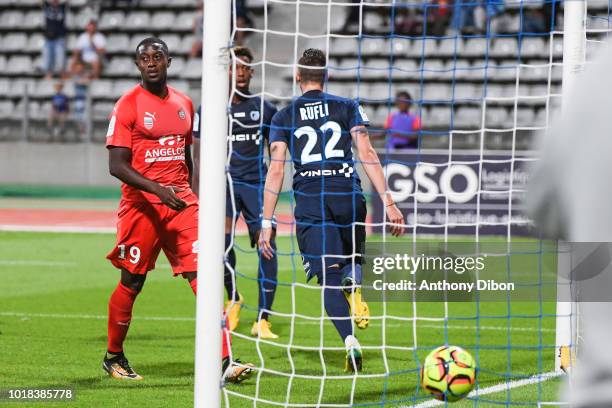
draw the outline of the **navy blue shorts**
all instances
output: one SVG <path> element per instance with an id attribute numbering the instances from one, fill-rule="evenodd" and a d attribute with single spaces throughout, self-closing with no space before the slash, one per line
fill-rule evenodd
<path id="1" fill-rule="evenodd" d="M 261 228 L 261 218 L 263 206 L 263 196 L 264 186 L 258 182 L 250 184 L 236 181 L 232 183 L 233 187 L 233 192 L 235 207 L 235 213 L 232 204 L 230 187 L 226 185 L 226 216 L 238 218 L 241 213 L 247 225 L 252 247 L 256 245 L 258 237 L 258 233 Z"/>
<path id="2" fill-rule="evenodd" d="M 364 224 L 354 225 L 355 222 L 364 223 L 366 218 L 367 210 L 365 198 L 360 190 L 354 191 L 336 191 L 322 195 L 320 191 L 310 193 L 298 192 L 294 193 L 296 204 L 295 210 L 296 228 L 298 243 L 308 281 L 315 276 L 322 282 L 322 271 L 332 265 L 337 264 L 341 267 L 353 261 L 360 264 L 363 260 L 357 254 L 363 254 L 366 236 Z"/>

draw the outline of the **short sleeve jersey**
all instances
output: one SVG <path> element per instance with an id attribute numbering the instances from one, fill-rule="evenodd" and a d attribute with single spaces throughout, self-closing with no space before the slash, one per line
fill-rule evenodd
<path id="1" fill-rule="evenodd" d="M 189 171 L 185 161 L 185 150 L 192 142 L 193 105 L 189 97 L 168 86 L 168 96 L 162 99 L 137 85 L 118 100 L 112 112 L 106 138 L 106 148 L 121 147 L 132 149 L 132 167 L 145 177 L 163 185 L 172 185 L 185 189 L 177 195 L 182 198 L 189 195 Z M 122 188 L 122 198 L 127 201 L 145 201 L 159 204 L 160 198 L 123 183 Z"/>
<path id="2" fill-rule="evenodd" d="M 305 93 L 275 115 L 272 120 L 269 143 L 280 142 L 287 144 L 294 164 L 294 190 L 298 191 L 317 183 L 325 188 L 326 184 L 332 190 L 334 185 L 353 185 L 360 180 L 355 169 L 350 131 L 354 126 L 369 125 L 369 121 L 364 110 L 356 101 L 314 90 Z"/>
<path id="3" fill-rule="evenodd" d="M 51 104 L 54 110 L 55 111 L 59 113 L 65 113 L 69 111 L 69 100 L 67 96 L 65 94 L 61 93 L 57 93 L 52 96 L 51 100 Z"/>
<path id="4" fill-rule="evenodd" d="M 267 168 L 264 158 L 264 151 L 269 139 L 270 125 L 273 116 L 277 111 L 276 107 L 268 102 L 263 101 L 263 115 L 262 111 L 262 100 L 258 97 L 251 97 L 231 106 L 232 122 L 230 172 L 233 181 L 244 182 L 256 182 L 263 183 L 267 174 Z M 200 107 L 197 114 L 193 134 L 195 138 L 200 138 L 199 121 Z"/>

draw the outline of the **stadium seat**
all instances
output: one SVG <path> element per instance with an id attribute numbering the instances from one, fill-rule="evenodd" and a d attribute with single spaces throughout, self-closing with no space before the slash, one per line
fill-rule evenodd
<path id="1" fill-rule="evenodd" d="M 189 83 L 188 81 L 180 80 L 172 80 L 170 84 L 172 87 L 181 92 L 187 94 L 190 92 L 190 88 Z"/>
<path id="2" fill-rule="evenodd" d="M 162 36 L 162 38 L 167 45 L 171 55 L 175 55 L 178 53 L 181 46 L 181 40 L 179 35 L 175 34 L 166 34 Z"/>
<path id="3" fill-rule="evenodd" d="M 185 68 L 185 59 L 181 57 L 174 57 L 173 56 L 171 65 L 168 71 L 169 76 L 173 77 L 178 76 L 182 73 Z"/>
<path id="4" fill-rule="evenodd" d="M 0 55 L 0 72 L 3 72 L 6 68 L 7 59 L 4 55 Z"/>
<path id="5" fill-rule="evenodd" d="M 13 103 L 9 100 L 0 100 L 0 118 L 3 119 L 10 118 L 12 115 L 14 108 Z"/>
<path id="6" fill-rule="evenodd" d="M 92 107 L 92 112 L 94 119 L 108 120 L 109 116 L 113 110 L 114 106 L 113 102 L 95 102 Z"/>
<path id="7" fill-rule="evenodd" d="M 28 56 L 20 55 L 15 55 L 10 57 L 6 65 L 5 72 L 9 74 L 26 74 L 31 72 L 34 68 L 31 60 Z"/>
<path id="8" fill-rule="evenodd" d="M 501 103 L 499 104 L 507 103 L 511 103 L 504 101 L 496 100 L 494 99 L 501 98 L 515 97 L 515 85 L 507 85 L 509 86 L 493 83 L 489 83 L 486 88 L 486 95 L 488 99 L 495 100 L 495 103 Z"/>
<path id="9" fill-rule="evenodd" d="M 509 57 L 516 56 L 518 51 L 518 47 L 516 39 L 512 38 L 496 38 L 492 43 L 490 50 L 490 55 L 496 57 Z"/>
<path id="10" fill-rule="evenodd" d="M 391 45 L 393 56 L 403 57 L 408 56 L 412 48 L 412 43 L 411 39 L 400 37 L 390 39 L 392 46 Z"/>
<path id="11" fill-rule="evenodd" d="M 187 62 L 183 71 L 180 75 L 181 78 L 192 79 L 196 80 L 201 78 L 202 70 L 202 62 L 199 58 L 197 59 L 191 59 Z"/>
<path id="12" fill-rule="evenodd" d="M 370 124 L 381 129 L 384 124 L 389 113 L 389 111 L 386 106 L 381 106 L 376 109 L 373 107 L 369 107 L 365 108 L 369 119 L 370 119 Z"/>
<path id="13" fill-rule="evenodd" d="M 34 10 L 36 11 L 31 11 L 26 14 L 25 15 L 23 20 L 22 27 L 28 29 L 33 29 L 42 28 L 44 19 L 42 13 L 38 10 Z"/>
<path id="14" fill-rule="evenodd" d="M 357 40 L 353 38 L 337 38 L 330 42 L 330 50 L 329 52 L 330 56 L 335 55 L 354 55 L 359 49 L 359 44 Z"/>
<path id="15" fill-rule="evenodd" d="M 107 37 L 106 49 L 108 53 L 114 53 L 123 52 L 134 49 L 136 44 L 132 47 L 130 43 L 129 37 L 125 34 L 112 34 Z"/>
<path id="16" fill-rule="evenodd" d="M 520 68 L 520 79 L 537 80 L 547 80 L 549 75 L 549 71 L 550 71 L 549 67 L 543 64 L 537 64 L 539 65 L 528 66 L 522 65 Z"/>
<path id="17" fill-rule="evenodd" d="M 420 77 L 420 68 L 414 60 L 396 60 L 393 67 L 393 78 L 402 79 L 416 79 Z"/>
<path id="18" fill-rule="evenodd" d="M 548 53 L 549 48 L 549 44 L 541 37 L 523 37 L 521 44 L 521 56 L 532 57 L 537 57 L 542 56 L 543 52 Z"/>
<path id="19" fill-rule="evenodd" d="M 22 27 L 24 23 L 23 18 L 24 20 L 24 14 L 20 11 L 4 11 L 0 16 L 0 27 L 4 27 L 2 28 L 6 29 Z"/>
<path id="20" fill-rule="evenodd" d="M 182 38 L 178 47 L 175 51 L 179 53 L 185 54 L 189 54 L 191 50 L 192 45 L 194 41 L 194 36 L 192 35 L 187 35 L 183 37 Z M 171 53 L 173 52 L 172 50 Z"/>
<path id="21" fill-rule="evenodd" d="M 466 42 L 463 48 L 463 55 L 469 56 L 480 57 L 482 56 L 487 47 L 487 38 L 471 38 L 466 40 Z"/>
<path id="22" fill-rule="evenodd" d="M 423 78 L 447 78 L 451 76 L 451 70 L 442 60 L 434 59 L 427 59 L 423 61 Z"/>
<path id="23" fill-rule="evenodd" d="M 91 97 L 96 98 L 107 97 L 112 96 L 108 94 L 111 92 L 113 81 L 107 80 L 96 80 L 92 81 L 89 89 Z"/>
<path id="24" fill-rule="evenodd" d="M 499 107 L 490 107 L 486 109 L 485 116 L 485 124 L 487 128 L 491 128 L 495 129 L 502 128 L 506 128 L 511 125 L 509 115 L 508 117 L 508 112 L 505 108 Z"/>
<path id="25" fill-rule="evenodd" d="M 446 84 L 430 84 L 423 87 L 422 100 L 426 103 L 434 101 L 438 102 L 449 101 L 451 100 L 451 89 L 450 85 Z"/>
<path id="26" fill-rule="evenodd" d="M 517 115 L 517 127 L 530 127 L 534 126 L 534 121 L 535 117 L 533 109 L 529 108 L 522 108 L 518 110 Z"/>
<path id="27" fill-rule="evenodd" d="M 83 8 L 81 11 L 76 14 L 68 14 L 68 18 L 66 20 L 66 24 L 68 28 L 79 31 L 84 29 L 89 20 L 96 17 L 95 13 L 91 9 L 87 8 Z"/>
<path id="28" fill-rule="evenodd" d="M 469 61 L 461 59 L 460 60 L 450 61 L 448 66 L 451 71 L 451 77 L 459 79 L 468 78 L 471 74 L 472 70 L 472 66 Z"/>
<path id="29" fill-rule="evenodd" d="M 44 80 L 44 79 L 34 83 L 31 91 L 31 95 L 35 97 L 44 98 L 50 98 L 55 92 L 54 88 L 57 81 L 49 80 Z"/>
<path id="30" fill-rule="evenodd" d="M 411 51 L 412 55 L 416 56 L 425 57 L 431 57 L 437 55 L 438 51 L 438 45 L 436 39 L 428 38 L 423 39 L 418 39 L 413 42 Z"/>
<path id="31" fill-rule="evenodd" d="M 125 23 L 124 28 L 131 30 L 145 30 L 151 28 L 151 23 L 150 16 L 148 12 L 138 11 L 134 11 L 136 12 L 132 12 L 125 16 Z"/>
<path id="32" fill-rule="evenodd" d="M 175 24 L 175 14 L 171 12 L 158 12 L 153 15 L 151 21 L 153 27 L 157 30 L 170 30 L 174 28 Z M 179 22 L 177 25 L 183 24 L 183 22 Z"/>
<path id="33" fill-rule="evenodd" d="M 352 71 L 354 75 L 357 74 L 362 78 L 381 78 L 388 79 L 390 74 L 390 70 L 389 61 L 386 59 L 371 59 L 361 63 L 358 73 L 357 70 Z M 353 61 L 354 66 L 357 66 L 358 61 L 354 60 Z"/>
<path id="34" fill-rule="evenodd" d="M 455 84 L 454 95 L 454 100 L 458 103 L 464 103 L 475 100 L 480 100 L 483 94 L 482 85 L 478 84 L 465 83 Z"/>
<path id="35" fill-rule="evenodd" d="M 457 37 L 453 38 L 445 38 L 441 40 L 438 49 L 438 55 L 448 57 L 452 57 L 456 55 L 459 56 L 462 54 L 464 44 L 462 40 Z"/>
<path id="36" fill-rule="evenodd" d="M 23 33 L 12 33 L 4 36 L 2 39 L 3 51 L 24 51 L 27 47 L 27 35 Z"/>
<path id="37" fill-rule="evenodd" d="M 9 94 L 11 86 L 11 83 L 9 79 L 0 78 L 0 97 L 3 97 Z"/>
<path id="38" fill-rule="evenodd" d="M 343 59 L 332 67 L 330 67 L 329 72 L 330 77 L 341 78 L 356 77 L 358 72 L 358 60 L 354 59 Z"/>
<path id="39" fill-rule="evenodd" d="M 387 104 L 388 102 L 393 100 L 393 89 L 389 89 L 389 83 L 381 83 L 379 84 L 360 84 L 359 89 L 356 89 L 355 96 L 368 103 L 372 103 Z M 350 92 L 345 91 L 341 95 L 350 95 Z"/>
<path id="40" fill-rule="evenodd" d="M 389 54 L 390 50 L 390 45 L 386 39 L 382 38 L 363 38 L 360 43 L 360 49 L 361 55 L 367 56 L 370 55 L 385 55 Z M 353 49 L 352 52 L 355 53 L 356 49 Z"/>
<path id="41" fill-rule="evenodd" d="M 540 108 L 536 113 L 533 120 L 534 125 L 540 127 L 544 127 L 548 124 L 550 123 L 551 119 L 550 113 L 547 114 L 547 112 L 545 108 Z"/>
<path id="42" fill-rule="evenodd" d="M 487 74 L 490 79 L 494 79 L 515 80 L 517 73 L 517 68 L 516 61 L 503 61 L 498 65 L 490 65 L 487 69 Z"/>
<path id="43" fill-rule="evenodd" d="M 109 64 L 106 65 L 104 72 L 105 75 L 116 77 L 119 76 L 119 77 L 132 76 L 136 75 L 137 69 L 134 64 L 134 59 L 131 57 L 114 57 Z"/>
<path id="44" fill-rule="evenodd" d="M 482 115 L 481 108 L 468 106 L 466 107 L 460 107 L 456 110 L 453 121 L 456 130 L 467 129 L 480 129 L 482 126 Z"/>
<path id="45" fill-rule="evenodd" d="M 133 88 L 137 85 L 137 81 L 133 80 L 119 80 L 114 82 L 112 86 L 112 94 L 107 96 L 111 96 L 115 99 L 118 99 L 120 97 L 126 92 Z"/>
<path id="46" fill-rule="evenodd" d="M 108 11 L 103 13 L 100 19 L 99 26 L 101 30 L 115 31 L 120 30 L 123 26 L 125 22 L 125 14 L 121 11 Z"/>
<path id="47" fill-rule="evenodd" d="M 452 109 L 451 111 L 450 106 L 441 105 L 437 106 L 436 105 L 426 110 L 422 110 L 421 114 L 422 124 L 423 128 L 427 129 L 436 128 L 447 128 L 450 124 Z"/>
<path id="48" fill-rule="evenodd" d="M 45 40 L 42 34 L 38 33 L 36 33 L 29 36 L 27 46 L 25 49 L 30 52 L 42 52 L 43 48 L 44 48 Z"/>
<path id="49" fill-rule="evenodd" d="M 196 14 L 192 11 L 188 11 L 186 12 L 182 12 L 176 15 L 175 20 L 175 26 L 173 27 L 173 31 L 180 32 L 192 32 L 192 29 L 194 22 Z"/>

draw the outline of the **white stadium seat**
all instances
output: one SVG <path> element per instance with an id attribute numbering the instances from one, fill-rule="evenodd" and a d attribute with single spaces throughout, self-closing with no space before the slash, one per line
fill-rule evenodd
<path id="1" fill-rule="evenodd" d="M 106 49 L 108 53 L 112 53 L 135 49 L 135 44 L 131 45 L 129 38 L 126 34 L 112 34 L 107 37 Z"/>
<path id="2" fill-rule="evenodd" d="M 8 51 L 19 51 L 27 49 L 27 35 L 23 33 L 11 33 L 13 34 L 8 34 L 3 37 L 2 42 L 3 46 L 3 50 Z"/>
<path id="3" fill-rule="evenodd" d="M 173 29 L 175 24 L 175 14 L 171 12 L 156 12 L 152 17 L 151 21 L 153 26 L 157 30 L 164 30 Z"/>
<path id="4" fill-rule="evenodd" d="M 32 62 L 28 56 L 16 55 L 9 58 L 6 65 L 5 72 L 11 74 L 23 74 L 30 73 L 34 68 Z"/>
<path id="5" fill-rule="evenodd" d="M 125 22 L 125 14 L 121 11 L 111 11 L 103 13 L 100 19 L 99 24 L 99 28 L 102 30 L 109 30 L 109 31 L 121 29 Z"/>
<path id="6" fill-rule="evenodd" d="M 463 48 L 463 54 L 467 56 L 483 57 L 486 52 L 487 42 L 487 38 L 471 38 L 466 40 L 466 42 Z"/>
<path id="7" fill-rule="evenodd" d="M 44 46 L 45 40 L 42 34 L 40 33 L 36 33 L 31 35 L 28 39 L 28 43 L 25 49 L 28 51 L 33 52 L 42 52 Z"/>
<path id="8" fill-rule="evenodd" d="M 22 26 L 24 28 L 30 29 L 41 28 L 43 27 L 44 20 L 43 15 L 40 10 L 34 10 L 36 11 L 31 11 L 26 14 L 23 19 Z"/>
<path id="9" fill-rule="evenodd" d="M 487 108 L 485 115 L 486 127 L 495 129 L 498 128 L 507 128 L 510 124 L 508 113 L 505 108 L 497 107 L 493 107 L 491 108 Z"/>
<path id="10" fill-rule="evenodd" d="M 0 118 L 4 119 L 12 117 L 12 116 L 14 109 L 13 103 L 9 100 L 0 100 Z"/>
<path id="11" fill-rule="evenodd" d="M 115 76 L 132 76 L 136 74 L 137 67 L 134 64 L 133 58 L 129 57 L 114 57 L 109 64 L 108 63 L 105 67 L 104 73 L 108 75 Z"/>
<path id="12" fill-rule="evenodd" d="M 541 37 L 523 37 L 521 44 L 521 56 L 534 57 L 540 56 L 544 54 L 548 54 L 549 48 L 549 44 Z"/>
<path id="13" fill-rule="evenodd" d="M 197 59 L 190 59 L 187 63 L 183 71 L 180 76 L 186 79 L 200 79 L 202 72 L 202 62 L 199 58 Z"/>
<path id="14" fill-rule="evenodd" d="M 492 43 L 490 50 L 490 55 L 498 57 L 514 56 L 518 53 L 518 48 L 517 41 L 513 38 L 496 38 Z"/>
<path id="15" fill-rule="evenodd" d="M 482 124 L 482 116 L 481 109 L 476 107 L 461 107 L 457 109 L 454 118 L 454 124 L 456 129 L 480 128 Z"/>
<path id="16" fill-rule="evenodd" d="M 111 92 L 113 83 L 113 81 L 107 80 L 92 80 L 89 90 L 90 90 L 90 95 L 94 98 L 104 97 L 108 97 L 112 96 Z"/>
<path id="17" fill-rule="evenodd" d="M 55 86 L 56 82 L 51 80 L 45 80 L 44 79 L 34 83 L 31 92 L 32 96 L 48 98 L 52 96 L 55 92 Z"/>
<path id="18" fill-rule="evenodd" d="M 149 12 L 137 11 L 136 12 L 132 12 L 126 15 L 124 22 L 125 27 L 134 30 L 141 30 L 150 28 L 151 22 Z"/>
<path id="19" fill-rule="evenodd" d="M 23 23 L 24 14 L 20 11 L 4 11 L 0 16 L 0 27 L 7 28 L 11 28 L 22 27 Z"/>
<path id="20" fill-rule="evenodd" d="M 449 57 L 456 56 L 454 55 L 460 56 L 462 53 L 464 44 L 462 40 L 458 38 L 443 38 L 440 42 L 438 49 L 438 55 Z"/>

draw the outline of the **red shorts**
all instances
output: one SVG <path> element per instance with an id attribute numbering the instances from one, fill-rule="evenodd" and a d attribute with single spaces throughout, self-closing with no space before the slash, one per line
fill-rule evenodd
<path id="1" fill-rule="evenodd" d="M 162 248 L 171 265 L 174 275 L 197 271 L 198 233 L 198 210 L 197 197 L 192 193 L 190 197 L 183 198 L 189 203 L 187 207 L 181 211 L 173 210 L 163 204 L 140 202 L 121 201 L 119 208 L 117 228 L 117 245 L 107 256 L 113 265 L 120 269 L 125 269 L 134 274 L 145 274 L 154 268 L 159 253 Z"/>

